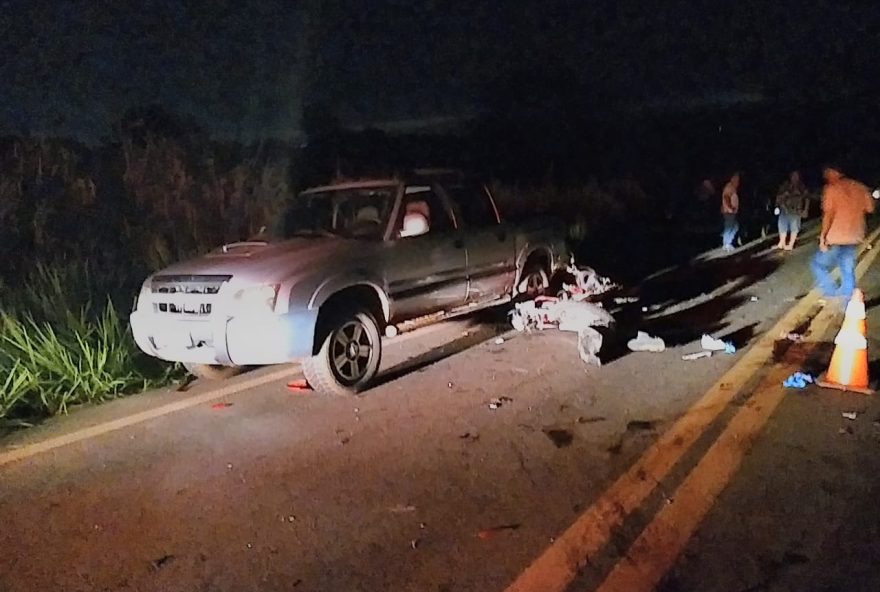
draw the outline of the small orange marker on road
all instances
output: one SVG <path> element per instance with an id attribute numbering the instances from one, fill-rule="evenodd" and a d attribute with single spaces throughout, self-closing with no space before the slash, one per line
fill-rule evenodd
<path id="1" fill-rule="evenodd" d="M 816 382 L 819 387 L 869 394 L 875 393 L 869 387 L 869 376 L 866 329 L 867 331 L 864 293 L 857 288 L 847 306 L 843 326 L 835 339 L 835 348 L 826 375 Z"/>
<path id="2" fill-rule="evenodd" d="M 301 379 L 296 379 L 288 382 L 287 387 L 291 392 L 304 392 L 312 390 L 310 386 L 306 380 L 303 378 Z"/>

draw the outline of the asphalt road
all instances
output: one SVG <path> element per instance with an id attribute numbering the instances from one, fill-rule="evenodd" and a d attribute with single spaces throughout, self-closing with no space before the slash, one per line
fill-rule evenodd
<path id="1" fill-rule="evenodd" d="M 853 434 L 837 434 L 843 423 L 834 408 L 846 395 L 821 395 L 783 402 L 752 456 L 721 485 L 722 496 L 702 495 L 689 511 L 674 495 L 715 442 L 724 440 L 726 421 L 761 392 L 760 385 L 796 362 L 772 365 L 773 335 L 781 325 L 813 316 L 807 262 L 813 241 L 790 255 L 766 251 L 758 244 L 726 257 L 709 256 L 645 281 L 637 290 L 640 300 L 618 311 L 618 340 L 606 346 L 602 368 L 584 366 L 578 358 L 573 335 L 562 333 L 513 334 L 494 318 L 478 317 L 445 323 L 389 341 L 381 383 L 360 398 L 328 399 L 285 388 L 295 367 L 260 369 L 222 384 L 194 384 L 187 392 L 160 391 L 85 410 L 4 439 L 0 463 L 0 590 L 208 590 L 416 590 L 420 591 L 650 589 L 656 584 L 670 590 L 812 589 L 747 587 L 781 579 L 790 563 L 824 572 L 819 558 L 832 542 L 818 535 L 798 547 L 775 532 L 772 520 L 790 520 L 810 492 L 843 491 L 851 473 L 859 473 L 863 495 L 876 493 L 876 475 L 857 470 L 871 455 L 854 442 L 876 445 L 870 422 L 862 418 Z M 698 532 L 676 528 L 683 550 L 657 560 L 656 553 L 634 553 L 632 546 L 666 508 L 697 519 Z M 702 332 L 735 342 L 738 353 L 687 362 L 680 356 L 698 350 Z M 661 354 L 629 353 L 621 346 L 638 328 L 666 338 L 669 348 Z M 629 564 L 642 574 L 635 587 L 615 587 L 613 576 Z M 815 446 L 830 439 L 843 461 L 816 462 Z M 837 524 L 858 530 L 841 502 L 827 506 Z M 822 520 L 824 506 L 813 504 L 807 530 Z M 792 513 L 779 517 L 786 504 L 767 501 L 772 493 L 790 501 Z M 807 438 L 804 444 L 780 444 L 770 437 Z M 861 512 L 871 510 L 870 497 L 859 496 Z M 798 428 L 808 421 L 810 437 Z"/>

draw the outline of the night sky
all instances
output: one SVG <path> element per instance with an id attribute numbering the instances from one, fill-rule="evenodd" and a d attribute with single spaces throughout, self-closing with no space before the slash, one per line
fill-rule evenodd
<path id="1" fill-rule="evenodd" d="M 817 100 L 870 93 L 877 89 L 874 59 L 880 40 L 880 11 L 869 2 L 793 1 L 761 2 L 750 0 L 728 3 L 706 0 L 650 2 L 606 1 L 473 0 L 469 2 L 365 0 L 288 2 L 284 0 L 187 2 L 166 0 L 124 1 L 0 0 L 0 133 L 30 131 L 97 140 L 131 107 L 153 103 L 193 117 L 216 136 L 244 138 L 297 136 L 303 103 L 327 104 L 347 125 L 414 123 L 473 115 L 509 96 L 544 96 L 534 89 L 552 79 L 556 93 L 569 93 L 583 109 L 718 106 L 737 100 Z"/>

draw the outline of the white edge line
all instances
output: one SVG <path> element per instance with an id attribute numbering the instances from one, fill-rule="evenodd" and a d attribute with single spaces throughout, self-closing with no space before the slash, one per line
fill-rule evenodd
<path id="1" fill-rule="evenodd" d="M 162 416 L 255 388 L 299 373 L 298 367 L 289 367 L 235 384 L 137 413 L 30 444 L 0 452 L 0 466 L 4 465 L 65 446 L 121 429 Z"/>

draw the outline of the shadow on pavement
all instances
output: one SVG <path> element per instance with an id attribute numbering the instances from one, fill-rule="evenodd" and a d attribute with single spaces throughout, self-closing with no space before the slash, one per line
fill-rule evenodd
<path id="1" fill-rule="evenodd" d="M 729 257 L 699 261 L 649 281 L 639 287 L 640 302 L 625 307 L 617 316 L 617 328 L 614 338 L 603 351 L 602 359 L 605 364 L 618 360 L 630 353 L 626 344 L 639 330 L 663 338 L 669 348 L 697 341 L 703 334 L 709 334 L 734 343 L 738 349 L 745 347 L 754 336 L 757 324 L 724 334 L 730 323 L 724 319 L 729 312 L 745 303 L 750 297 L 744 292 L 755 284 L 771 275 L 783 262 L 777 253 L 759 254 L 765 248 L 760 244 Z"/>
<path id="2" fill-rule="evenodd" d="M 479 321 L 487 323 L 474 331 L 460 336 L 452 340 L 384 370 L 380 370 L 379 375 L 367 391 L 391 382 L 410 374 L 424 370 L 429 366 L 480 344 L 506 331 L 509 327 L 501 323 L 506 313 L 506 309 L 502 311 L 486 311 L 479 314 Z"/>

